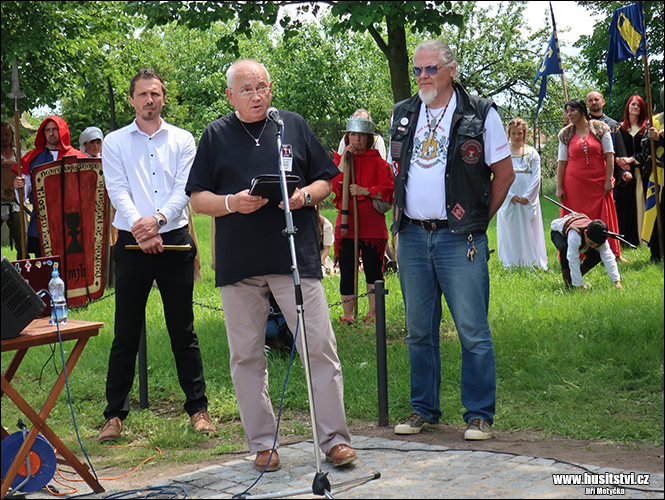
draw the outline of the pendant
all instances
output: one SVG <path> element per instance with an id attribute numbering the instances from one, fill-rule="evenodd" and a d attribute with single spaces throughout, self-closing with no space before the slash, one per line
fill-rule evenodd
<path id="1" fill-rule="evenodd" d="M 437 149 L 437 142 L 432 133 L 423 143 L 421 158 L 426 160 L 430 160 L 436 157 Z"/>
<path id="2" fill-rule="evenodd" d="M 257 147 L 259 147 L 260 146 L 259 141 L 258 139 L 255 139 L 256 144 L 254 145 Z"/>

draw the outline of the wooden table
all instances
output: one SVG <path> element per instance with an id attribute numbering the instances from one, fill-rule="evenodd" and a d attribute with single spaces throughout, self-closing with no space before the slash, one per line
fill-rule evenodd
<path id="1" fill-rule="evenodd" d="M 65 384 L 65 372 L 61 372 L 38 414 L 10 383 L 30 347 L 59 343 L 57 327 L 49 323 L 49 318 L 39 318 L 32 321 L 17 338 L 1 340 L 1 352 L 17 351 L 1 379 L 2 398 L 6 393 L 33 425 L 2 482 L 0 498 L 5 498 L 7 492 L 40 431 L 43 435 L 66 461 L 94 491 L 100 493 L 106 491 L 88 471 L 88 466 L 81 463 L 45 422 Z M 64 325 L 60 325 L 60 335 L 63 341 L 73 340 L 77 341 L 66 362 L 66 373 L 69 378 L 86 344 L 90 338 L 99 334 L 99 329 L 103 327 L 104 323 L 75 320 L 70 320 Z M 10 434 L 1 426 L 1 435 L 3 440 Z"/>

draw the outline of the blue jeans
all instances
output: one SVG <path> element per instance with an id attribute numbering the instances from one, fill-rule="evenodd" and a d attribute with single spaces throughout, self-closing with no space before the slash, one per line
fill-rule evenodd
<path id="1" fill-rule="evenodd" d="M 473 241 L 478 252 L 473 262 L 467 259 L 467 234 L 452 234 L 448 228 L 430 231 L 410 223 L 399 235 L 397 257 L 401 286 L 406 310 L 407 340 L 411 370 L 411 403 L 413 411 L 432 423 L 437 423 L 441 415 L 439 394 L 441 377 L 440 339 L 439 332 L 442 311 L 441 296 L 443 292 L 455 324 L 461 344 L 462 354 L 461 400 L 467 411 L 462 415 L 466 423 L 479 416 L 492 424 L 495 410 L 496 379 L 494 350 L 487 318 L 489 301 L 489 276 L 487 262 L 489 255 L 486 233 L 473 234 Z"/>

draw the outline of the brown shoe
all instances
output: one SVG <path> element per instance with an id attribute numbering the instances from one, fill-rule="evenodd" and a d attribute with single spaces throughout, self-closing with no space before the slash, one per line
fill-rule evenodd
<path id="1" fill-rule="evenodd" d="M 190 421 L 196 433 L 197 432 L 202 432 L 206 434 L 213 434 L 216 430 L 215 425 L 211 423 L 210 417 L 207 411 L 201 411 L 196 413 L 190 417 Z"/>
<path id="2" fill-rule="evenodd" d="M 117 417 L 111 417 L 106 420 L 104 424 L 98 438 L 100 442 L 104 442 L 118 439 L 121 435 L 123 431 L 123 425 L 121 420 Z"/>
<path id="3" fill-rule="evenodd" d="M 334 467 L 338 467 L 349 464 L 354 461 L 355 461 L 357 457 L 355 451 L 346 444 L 340 444 L 333 447 L 326 455 L 327 461 L 332 462 Z"/>
<path id="4" fill-rule="evenodd" d="M 277 450 L 273 450 L 271 458 L 271 450 L 263 450 L 265 451 L 258 452 L 254 461 L 254 467 L 256 470 L 269 472 L 276 471 L 280 469 L 280 460 L 278 455 Z"/>

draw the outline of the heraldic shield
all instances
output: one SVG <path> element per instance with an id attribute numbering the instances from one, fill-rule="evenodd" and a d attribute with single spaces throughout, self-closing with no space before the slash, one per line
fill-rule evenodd
<path id="1" fill-rule="evenodd" d="M 38 166 L 31 172 L 33 189 L 35 197 L 37 222 L 41 246 L 44 256 L 60 256 L 61 268 L 60 275 L 65 282 L 68 304 L 72 306 L 82 305 L 101 296 L 104 290 L 104 274 L 106 247 L 106 231 L 107 223 L 105 211 L 106 198 L 101 159 L 85 158 L 67 156 L 62 159 Z"/>

